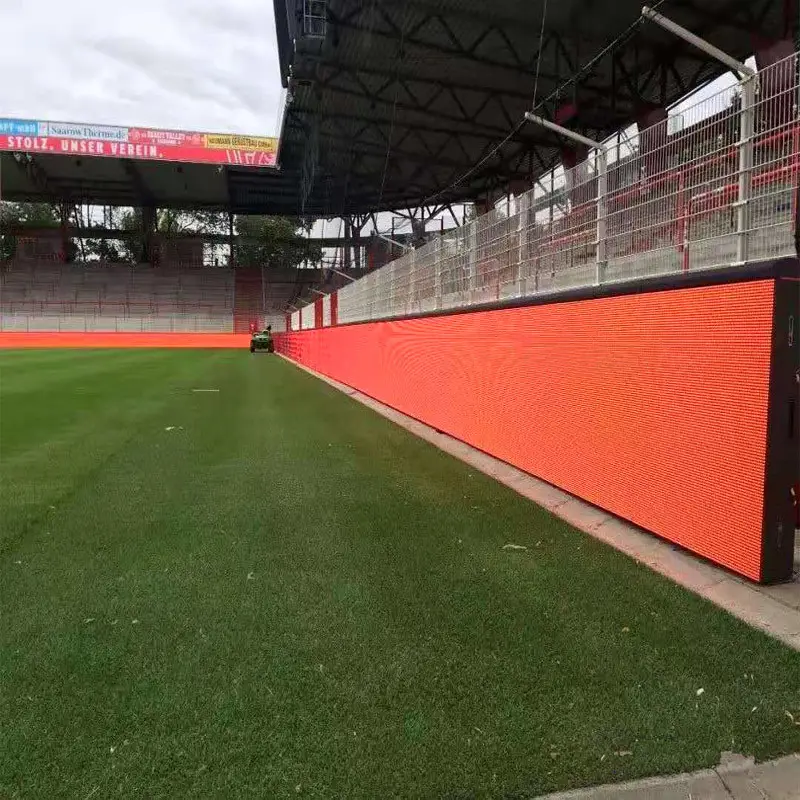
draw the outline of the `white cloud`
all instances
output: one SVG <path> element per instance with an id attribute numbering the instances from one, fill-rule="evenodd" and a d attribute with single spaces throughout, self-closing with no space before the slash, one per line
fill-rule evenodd
<path id="1" fill-rule="evenodd" d="M 94 0 L 40 0 L 28 2 L 0 1 L 0 29 L 4 32 L 0 53 L 0 116 L 51 120 L 270 135 L 277 134 L 281 89 L 271 0 L 139 0 L 135 3 L 102 4 Z"/>

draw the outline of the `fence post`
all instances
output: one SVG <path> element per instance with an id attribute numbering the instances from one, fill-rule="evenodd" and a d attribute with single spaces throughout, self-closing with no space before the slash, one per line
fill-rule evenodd
<path id="1" fill-rule="evenodd" d="M 528 263 L 530 211 L 533 203 L 534 190 L 530 189 L 522 194 L 518 199 L 518 213 L 519 217 L 518 230 L 518 244 L 517 255 L 516 296 L 521 297 L 525 295 L 527 275 L 524 273 Z"/>
<path id="2" fill-rule="evenodd" d="M 605 149 L 601 147 L 597 152 L 596 168 L 597 172 L 597 232 L 596 255 L 596 268 L 595 283 L 599 286 L 604 282 L 607 263 L 607 205 L 608 183 L 608 170 L 607 155 Z"/>
<path id="3" fill-rule="evenodd" d="M 437 310 L 442 308 L 442 277 L 443 261 L 441 253 L 442 247 L 442 241 L 440 237 L 439 239 L 435 240 L 437 243 L 435 249 L 433 269 L 434 275 L 434 305 Z"/>
<path id="4" fill-rule="evenodd" d="M 387 268 L 389 276 L 389 292 L 384 309 L 379 309 L 376 317 L 378 318 L 387 316 L 391 317 L 396 316 L 397 296 L 397 261 L 392 261 Z"/>
<path id="5" fill-rule="evenodd" d="M 415 259 L 411 255 L 408 259 L 408 282 L 407 297 L 405 307 L 405 314 L 415 314 L 418 310 L 418 304 L 416 300 L 416 285 L 417 283 Z"/>
<path id="6" fill-rule="evenodd" d="M 738 190 L 736 204 L 736 232 L 737 238 L 736 259 L 739 264 L 747 263 L 749 256 L 750 216 L 750 205 L 752 182 L 754 126 L 754 110 L 756 98 L 756 76 L 747 76 L 741 82 L 740 140 L 738 146 Z"/>
<path id="7" fill-rule="evenodd" d="M 478 226 L 483 217 L 477 216 L 470 223 L 468 234 L 468 262 L 469 266 L 468 277 L 468 302 L 472 302 L 477 285 L 478 247 Z"/>

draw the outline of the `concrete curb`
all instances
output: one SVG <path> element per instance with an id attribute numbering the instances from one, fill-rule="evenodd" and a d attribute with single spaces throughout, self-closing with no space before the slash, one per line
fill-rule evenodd
<path id="1" fill-rule="evenodd" d="M 543 796 L 540 800 L 650 800 L 735 800 L 795 800 L 800 797 L 800 753 L 757 765 L 751 759 L 724 753 L 726 757 L 721 765 L 713 769 L 659 778 L 654 778 L 613 785 L 608 785 Z"/>
<path id="2" fill-rule="evenodd" d="M 800 576 L 790 583 L 766 587 L 752 584 L 616 517 L 514 467 L 434 429 L 358 391 L 281 356 L 294 366 L 321 380 L 412 433 L 505 485 L 579 529 L 617 549 L 751 625 L 778 639 L 793 649 L 800 651 Z"/>

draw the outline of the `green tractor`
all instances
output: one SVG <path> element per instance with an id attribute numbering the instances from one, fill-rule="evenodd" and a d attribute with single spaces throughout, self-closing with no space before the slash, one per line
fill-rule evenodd
<path id="1" fill-rule="evenodd" d="M 270 353 L 274 353 L 275 349 L 270 325 L 263 332 L 255 332 L 251 335 L 250 348 L 250 354 L 254 353 L 258 351 Z"/>

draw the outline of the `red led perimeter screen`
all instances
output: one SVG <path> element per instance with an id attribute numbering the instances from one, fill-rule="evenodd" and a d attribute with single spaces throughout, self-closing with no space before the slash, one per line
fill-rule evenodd
<path id="1" fill-rule="evenodd" d="M 195 348 L 239 348 L 243 350 L 248 347 L 250 336 L 230 333 L 158 333 L 152 332 L 140 333 L 92 332 L 0 332 L 0 349 L 39 348 Z"/>
<path id="2" fill-rule="evenodd" d="M 774 282 L 767 280 L 491 311 L 304 331 L 281 337 L 280 346 L 290 357 L 636 524 L 756 580 L 760 578 L 767 416 Z"/>

